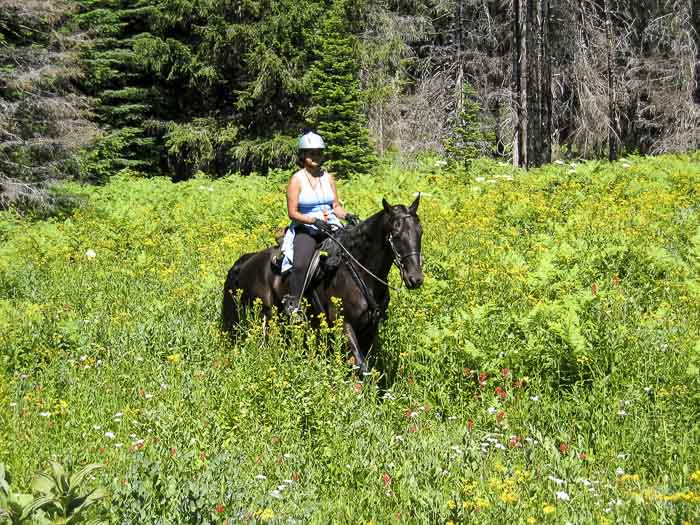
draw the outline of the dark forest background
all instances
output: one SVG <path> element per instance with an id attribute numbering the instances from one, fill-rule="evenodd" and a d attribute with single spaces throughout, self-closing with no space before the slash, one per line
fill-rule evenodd
<path id="1" fill-rule="evenodd" d="M 467 167 L 472 158 L 488 154 L 528 168 L 560 158 L 614 158 L 629 153 L 652 154 L 693 150 L 700 146 L 700 8 L 695 0 L 325 0 L 0 0 L 0 209 L 14 202 L 41 206 L 52 199 L 47 187 L 64 179 L 101 182 L 126 168 L 150 176 L 165 175 L 181 181 L 201 171 L 216 177 L 233 172 L 264 174 L 294 165 L 297 136 L 308 128 L 320 132 L 329 144 L 329 165 L 340 176 L 368 172 L 377 158 L 390 156 L 408 164 L 424 153 L 439 152 L 453 165 Z"/>

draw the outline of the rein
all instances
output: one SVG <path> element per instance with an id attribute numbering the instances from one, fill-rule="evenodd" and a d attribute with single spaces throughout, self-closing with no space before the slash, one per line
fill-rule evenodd
<path id="1" fill-rule="evenodd" d="M 377 281 L 382 284 L 397 292 L 400 292 L 400 288 L 393 286 L 386 281 L 377 276 L 358 261 L 343 245 L 340 241 L 330 234 L 328 236 L 336 245 L 340 247 L 353 263 L 357 265 L 369 275 Z M 405 267 L 403 263 L 403 260 L 409 257 L 417 255 L 417 257 L 421 255 L 420 251 L 412 251 L 403 255 L 399 253 L 393 242 L 393 238 L 390 232 L 387 237 L 387 241 L 391 248 L 394 255 L 393 263 L 396 265 L 400 272 L 403 282 L 403 278 L 405 271 Z M 353 270 L 353 273 L 357 279 L 359 278 Z M 398 219 L 406 218 L 406 215 L 404 215 Z M 362 287 L 366 289 L 366 285 Z"/>
<path id="2" fill-rule="evenodd" d="M 401 288 L 397 288 L 379 277 L 372 272 L 358 261 L 341 242 L 332 235 L 328 235 L 328 238 L 332 240 L 337 246 L 339 246 L 352 262 L 358 266 L 374 279 L 380 283 L 385 285 L 393 290 L 399 292 Z M 393 261 L 396 262 L 396 257 Z M 392 247 L 393 250 L 393 244 Z"/>

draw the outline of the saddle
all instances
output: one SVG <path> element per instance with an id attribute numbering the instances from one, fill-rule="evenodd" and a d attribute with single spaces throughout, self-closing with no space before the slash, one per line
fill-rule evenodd
<path id="1" fill-rule="evenodd" d="M 340 264 L 341 260 L 341 250 L 336 243 L 327 238 L 317 247 L 311 259 L 310 266 L 308 272 L 309 277 L 308 280 L 309 283 L 317 279 L 320 279 L 335 272 Z M 284 256 L 281 250 L 282 241 L 284 237 L 284 229 L 280 229 L 282 233 L 276 232 L 276 240 L 277 244 L 271 263 L 273 270 L 280 275 L 284 275 L 281 269 Z"/>

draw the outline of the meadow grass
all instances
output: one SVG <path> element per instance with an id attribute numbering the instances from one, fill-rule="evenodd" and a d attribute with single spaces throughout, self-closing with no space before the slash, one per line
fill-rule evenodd
<path id="1" fill-rule="evenodd" d="M 426 282 L 420 290 L 393 293 L 371 377 L 362 382 L 353 376 L 338 326 L 310 335 L 304 327 L 272 326 L 264 337 L 259 316 L 248 319 L 243 337 L 234 343 L 220 332 L 219 315 L 225 273 L 239 255 L 270 245 L 274 229 L 287 223 L 284 200 L 285 172 L 263 177 L 198 178 L 180 183 L 121 175 L 102 188 L 68 187 L 83 197 L 84 206 L 51 220 L 35 221 L 5 211 L 0 216 L 0 460 L 14 476 L 13 485 L 27 490 L 32 477 L 50 458 L 106 465 L 95 481 L 109 487 L 107 510 L 115 523 L 486 523 L 700 523 L 700 153 L 688 156 L 631 157 L 616 163 L 556 164 L 526 173 L 492 161 L 480 161 L 470 173 L 453 172 L 428 161 L 413 172 L 387 168 L 378 174 L 339 183 L 346 208 L 365 217 L 381 208 L 381 199 L 408 204 L 420 190 Z M 390 280 L 401 286 L 395 269 Z"/>

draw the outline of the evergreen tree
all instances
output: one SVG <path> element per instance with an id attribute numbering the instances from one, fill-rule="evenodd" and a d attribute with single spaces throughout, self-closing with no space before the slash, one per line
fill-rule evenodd
<path id="1" fill-rule="evenodd" d="M 101 179 L 123 168 L 130 168 L 158 175 L 162 150 L 147 129 L 148 119 L 154 116 L 153 108 L 157 100 L 161 104 L 168 100 L 153 85 L 147 73 L 134 51 L 136 39 L 149 30 L 149 24 L 156 12 L 157 0 L 79 0 L 81 11 L 76 17 L 76 21 L 92 38 L 83 51 L 83 63 L 86 73 L 80 87 L 94 100 L 95 118 L 103 133 L 99 140 L 84 154 L 83 169 L 96 179 Z"/>
<path id="2" fill-rule="evenodd" d="M 482 155 L 488 154 L 489 144 L 495 142 L 495 135 L 491 131 L 489 138 L 484 134 L 479 118 L 481 109 L 479 104 L 476 100 L 476 92 L 470 84 L 464 83 L 462 109 L 458 117 L 452 133 L 445 141 L 444 148 L 449 159 L 469 169 L 471 161 Z"/>
<path id="3" fill-rule="evenodd" d="M 354 23 L 359 20 L 358 13 L 360 5 L 347 0 L 335 0 L 322 25 L 317 44 L 319 55 L 310 70 L 312 88 L 311 107 L 308 112 L 307 121 L 327 142 L 327 157 L 329 161 L 329 168 L 340 176 L 345 176 L 352 173 L 368 173 L 377 157 L 370 145 L 359 82 L 359 62 L 356 51 L 358 40 L 352 31 Z"/>

